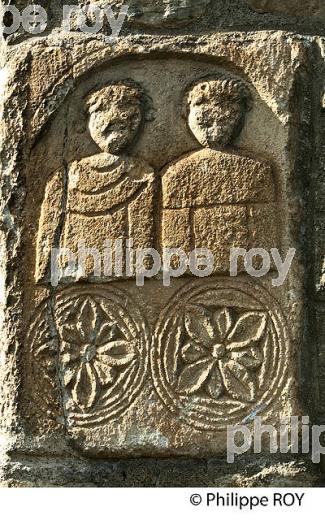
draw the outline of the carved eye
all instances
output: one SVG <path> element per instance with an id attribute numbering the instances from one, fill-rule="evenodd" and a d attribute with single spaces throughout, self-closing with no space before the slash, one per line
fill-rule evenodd
<path id="1" fill-rule="evenodd" d="M 203 96 L 200 96 L 194 100 L 192 100 L 191 105 L 193 107 L 200 106 L 202 105 L 204 100 Z"/>

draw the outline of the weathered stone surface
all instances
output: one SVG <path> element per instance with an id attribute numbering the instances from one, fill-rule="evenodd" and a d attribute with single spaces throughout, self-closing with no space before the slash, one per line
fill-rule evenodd
<path id="1" fill-rule="evenodd" d="M 213 251 L 216 260 L 215 271 L 226 272 L 229 261 L 229 251 L 231 247 L 249 248 L 253 241 L 253 234 L 256 241 L 266 245 L 266 238 L 275 226 L 275 219 L 272 204 L 275 200 L 275 188 L 271 166 L 255 160 L 235 150 L 219 150 L 232 144 L 233 139 L 241 132 L 245 119 L 245 113 L 251 103 L 251 98 L 248 88 L 238 80 L 225 76 L 201 81 L 192 87 L 185 97 L 184 108 L 191 131 L 203 148 L 176 161 L 162 173 L 162 204 L 164 209 L 162 219 L 163 247 L 184 247 L 184 251 L 190 251 L 190 247 L 202 248 L 206 247 Z M 254 224 L 250 226 L 249 214 L 252 210 L 252 204 L 256 207 L 265 207 L 265 212 L 254 213 Z M 190 230 L 184 239 L 184 220 L 185 214 L 187 219 L 186 227 Z M 180 228 L 176 226 L 180 219 Z M 261 223 L 256 217 L 261 217 Z"/>
<path id="2" fill-rule="evenodd" d="M 186 459 L 182 458 L 158 459 L 137 459 L 113 461 L 97 459 L 89 459 L 86 465 L 76 460 L 69 460 L 69 464 L 62 460 L 52 460 L 48 457 L 38 459 L 37 463 L 32 459 L 26 458 L 8 468 L 6 485 L 13 487 L 30 487 L 32 482 L 39 487 L 51 487 L 55 486 L 76 487 L 189 487 L 205 486 L 210 487 L 288 487 L 323 487 L 324 481 L 319 471 L 315 470 L 307 460 L 294 461 L 286 459 L 285 455 L 279 460 L 271 456 L 267 458 L 256 457 L 254 461 L 244 456 L 240 466 L 227 464 L 225 460 L 215 459 Z"/>
<path id="3" fill-rule="evenodd" d="M 306 16 L 325 17 L 325 8 L 322 0 L 309 0 L 305 1 L 295 0 L 248 0 L 249 5 L 255 10 L 261 13 L 281 13 L 293 16 Z"/>
<path id="4" fill-rule="evenodd" d="M 271 460 L 265 444 L 261 463 L 254 454 L 238 459 L 236 469 L 225 465 L 227 425 L 251 423 L 257 413 L 265 423 L 278 426 L 281 418 L 319 411 L 322 380 L 315 368 L 322 343 L 321 319 L 322 303 L 315 310 L 316 288 L 320 297 L 323 277 L 321 241 L 322 215 L 309 206 L 314 197 L 322 201 L 321 173 L 321 136 L 310 131 L 321 126 L 321 91 L 318 66 L 323 67 L 318 39 L 276 31 L 218 32 L 175 34 L 175 29 L 204 14 L 208 2 L 187 2 L 180 6 L 175 2 L 142 2 L 140 14 L 129 22 L 153 29 L 164 25 L 162 34 L 131 33 L 110 46 L 101 36 L 59 31 L 7 48 L 3 108 L 1 268 L 3 299 L 1 303 L 2 347 L 1 389 L 3 456 L 3 481 L 10 485 L 107 485 L 112 474 L 111 485 L 278 485 L 312 485 L 319 482 L 310 467 L 293 458 Z M 93 271 L 105 253 L 105 240 L 115 249 L 111 261 L 116 262 L 118 242 L 125 242 L 132 239 L 134 248 L 154 248 L 161 255 L 165 248 L 181 247 L 187 255 L 195 248 L 210 248 L 216 264 L 208 277 L 202 278 L 187 271 L 164 287 L 161 272 L 138 286 L 135 279 L 136 259 L 124 256 L 118 271 Z M 229 248 L 276 248 L 283 259 L 290 247 L 298 250 L 283 285 L 272 284 L 277 275 L 274 261 L 269 272 L 258 280 L 248 275 L 241 259 L 238 277 L 230 277 Z M 81 242 L 88 251 L 84 272 L 69 261 L 79 253 Z M 113 470 L 108 458 L 157 458 L 156 462 L 121 462 Z M 53 281 L 53 251 L 68 250 L 67 256 L 61 258 Z M 196 481 L 189 476 L 191 465 L 201 464 Z M 177 457 L 190 457 L 197 462 L 181 462 Z M 317 234 L 307 246 L 307 234 Z M 166 468 L 160 478 L 155 468 Z M 308 251 L 313 248 L 313 259 L 308 261 Z"/>
<path id="5" fill-rule="evenodd" d="M 147 0 L 143 1 L 129 0 L 127 4 L 129 8 L 128 14 L 122 28 L 122 34 L 137 33 L 141 32 L 157 34 L 207 34 L 220 30 L 234 31 L 279 30 L 312 35 L 325 35 L 324 10 L 321 0 L 309 0 L 305 2 L 299 2 L 295 0 L 202 0 L 198 1 L 190 0 Z M 102 8 L 112 8 L 115 16 L 117 16 L 123 4 L 122 0 L 93 0 L 89 2 L 82 0 L 70 0 L 68 4 L 62 0 L 39 0 L 38 5 L 42 5 L 47 10 L 48 18 L 47 28 L 43 35 L 49 35 L 52 30 L 62 31 L 64 27 L 63 18 L 63 6 L 67 5 L 86 8 L 89 3 Z M 21 29 L 7 37 L 7 43 L 14 44 L 28 39 L 33 36 Z M 106 18 L 98 34 L 107 36 L 111 35 L 111 29 Z M 76 13 L 71 13 L 70 28 L 72 32 L 79 31 Z M 25 7 L 32 4 L 32 0 L 19 0 L 10 4 L 16 4 L 20 11 Z M 95 22 L 90 12 L 86 17 L 87 23 L 91 28 Z M 3 5 L 7 3 L 2 0 Z"/>
<path id="6" fill-rule="evenodd" d="M 156 27 L 167 26 L 176 26 L 190 23 L 193 20 L 198 18 L 204 14 L 211 3 L 210 0 L 202 0 L 198 2 L 194 0 L 185 0 L 181 2 L 174 0 L 170 0 L 166 1 L 162 0 L 145 0 L 141 2 L 131 0 L 129 4 L 129 20 L 135 24 L 152 26 Z"/>

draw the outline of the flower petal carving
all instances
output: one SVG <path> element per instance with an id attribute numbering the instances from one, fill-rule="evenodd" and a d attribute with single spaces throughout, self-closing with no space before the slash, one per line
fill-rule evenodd
<path id="1" fill-rule="evenodd" d="M 81 307 L 77 321 L 77 327 L 79 331 L 81 337 L 84 342 L 89 343 L 93 341 L 95 332 L 98 313 L 97 306 L 96 302 L 92 301 L 88 298 L 87 298 Z"/>
<path id="2" fill-rule="evenodd" d="M 197 362 L 186 366 L 181 373 L 179 378 L 177 387 L 179 392 L 187 394 L 192 394 L 201 388 L 207 379 L 215 363 L 208 357 L 207 357 Z"/>
<path id="3" fill-rule="evenodd" d="M 249 312 L 242 315 L 239 319 L 230 333 L 227 340 L 228 346 L 228 350 L 233 350 L 240 349 L 244 348 L 253 343 L 258 341 L 262 336 L 265 330 L 266 325 L 267 321 L 267 317 L 265 313 L 255 312 Z"/>
<path id="4" fill-rule="evenodd" d="M 61 347 L 61 359 L 64 365 L 65 364 L 75 361 L 80 358 L 81 351 L 81 347 L 80 342 L 74 343 L 70 343 L 63 341 Z"/>
<path id="5" fill-rule="evenodd" d="M 257 388 L 257 378 L 253 372 L 261 367 L 264 357 L 263 352 L 258 343 L 265 332 L 267 323 L 267 314 L 255 311 L 245 312 L 238 318 L 238 310 L 231 311 L 229 307 L 221 307 L 214 310 L 209 310 L 203 305 L 187 305 L 185 319 L 185 332 L 189 336 L 180 350 L 180 361 L 185 364 L 178 377 L 178 390 L 191 395 L 200 389 L 213 399 L 217 399 L 225 393 L 234 399 L 251 402 L 255 400 Z M 233 316 L 237 316 L 236 321 Z"/>
<path id="6" fill-rule="evenodd" d="M 97 357 L 104 361 L 113 367 L 127 365 L 134 359 L 135 355 L 135 343 L 129 343 L 123 340 L 119 341 L 113 341 L 106 344 L 97 348 Z"/>
<path id="7" fill-rule="evenodd" d="M 101 355 L 101 359 L 99 360 L 95 358 L 93 364 L 94 368 L 96 371 L 99 381 L 103 386 L 107 386 L 113 384 L 115 380 L 117 373 L 115 368 L 113 368 Z"/>
<path id="8" fill-rule="evenodd" d="M 214 399 L 218 399 L 222 394 L 223 392 L 223 384 L 221 375 L 220 371 L 218 367 L 215 367 L 211 372 L 209 379 L 206 386 L 208 394 Z"/>
<path id="9" fill-rule="evenodd" d="M 220 362 L 220 366 L 224 384 L 229 395 L 235 399 L 243 400 L 247 402 L 253 402 L 256 398 L 256 382 L 246 368 L 233 359 L 227 362 Z"/>
<path id="10" fill-rule="evenodd" d="M 116 324 L 112 324 L 107 322 L 104 322 L 100 327 L 98 333 L 96 337 L 96 343 L 99 347 L 100 346 L 113 340 L 117 339 L 118 335 L 117 328 Z"/>
<path id="11" fill-rule="evenodd" d="M 183 346 L 181 351 L 182 359 L 188 364 L 194 363 L 206 355 L 206 350 L 200 345 L 192 341 L 190 341 Z"/>
<path id="12" fill-rule="evenodd" d="M 203 344 L 205 346 L 209 346 L 216 336 L 215 326 L 212 319 L 212 315 L 206 309 L 201 306 L 197 305 L 192 305 L 187 308 L 185 316 L 185 327 L 188 334 L 193 341 Z"/>
<path id="13" fill-rule="evenodd" d="M 263 354 L 259 347 L 255 346 L 247 349 L 238 351 L 232 353 L 232 359 L 236 361 L 245 367 L 249 369 L 256 369 L 260 367 L 263 361 Z"/>
<path id="14" fill-rule="evenodd" d="M 63 382 L 65 386 L 67 386 L 75 379 L 76 375 L 76 371 L 74 366 L 66 366 L 63 372 Z"/>
<path id="15" fill-rule="evenodd" d="M 66 324 L 62 327 L 61 334 L 61 336 L 63 341 L 69 343 L 74 343 L 79 344 L 81 340 L 80 334 L 76 327 L 74 325 Z"/>
<path id="16" fill-rule="evenodd" d="M 92 407 L 96 399 L 97 393 L 97 382 L 96 373 L 94 369 L 91 364 L 87 363 L 83 363 L 80 368 L 78 372 L 75 384 L 72 390 L 72 395 L 74 402 L 78 404 L 82 409 L 86 411 Z"/>
<path id="17" fill-rule="evenodd" d="M 227 308 L 223 308 L 221 309 L 217 309 L 214 314 L 214 320 L 216 328 L 218 333 L 218 337 L 216 338 L 218 343 L 222 343 L 224 341 L 228 334 L 231 328 L 232 324 L 232 318 L 228 309 Z"/>

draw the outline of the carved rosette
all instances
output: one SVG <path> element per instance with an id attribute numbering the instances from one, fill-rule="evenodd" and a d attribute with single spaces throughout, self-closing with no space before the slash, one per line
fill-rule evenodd
<path id="1" fill-rule="evenodd" d="M 192 282 L 175 295 L 162 312 L 152 337 L 151 368 L 155 389 L 169 411 L 196 429 L 221 430 L 232 424 L 240 424 L 256 413 L 263 414 L 280 395 L 287 381 L 287 349 L 290 343 L 285 320 L 277 303 L 262 286 L 236 279 L 220 278 L 202 283 Z M 63 290 L 40 306 L 32 322 L 29 337 L 33 362 L 33 372 L 45 404 L 51 403 L 59 388 L 61 404 L 67 427 L 90 427 L 103 424 L 119 416 L 129 408 L 141 391 L 147 373 L 148 359 L 149 333 L 145 320 L 128 294 L 110 286 L 78 286 Z"/>
<path id="2" fill-rule="evenodd" d="M 55 307 L 56 321 L 60 339 L 59 368 L 64 407 L 67 417 L 68 424 L 76 426 L 87 426 L 96 425 L 121 415 L 132 403 L 141 389 L 147 369 L 147 354 L 148 342 L 145 322 L 128 296 L 115 289 L 99 289 L 86 287 L 82 289 L 73 288 L 63 292 L 58 296 Z M 132 316 L 126 307 L 126 301 L 132 310 Z"/>
<path id="3" fill-rule="evenodd" d="M 220 279 L 217 281 L 198 285 L 192 284 L 176 295 L 162 313 L 158 322 L 151 359 L 153 377 L 156 390 L 166 406 L 183 420 L 199 429 L 214 430 L 223 429 L 228 425 L 240 423 L 255 412 L 263 413 L 282 391 L 286 370 L 285 348 L 288 343 L 288 335 L 284 318 L 277 304 L 263 288 L 249 283 Z"/>
<path id="4" fill-rule="evenodd" d="M 109 288 L 79 287 L 64 290 L 54 297 L 53 303 L 44 302 L 42 315 L 37 314 L 29 336 L 37 334 L 45 337 L 42 331 L 44 327 L 51 330 L 55 339 L 38 345 L 35 336 L 32 343 L 33 365 L 40 373 L 39 381 L 52 380 L 53 385 L 58 379 L 61 392 L 61 401 L 66 421 L 68 427 L 95 426 L 120 416 L 133 402 L 139 393 L 144 382 L 148 363 L 148 336 L 145 321 L 139 313 L 129 296 L 111 286 Z M 126 307 L 126 302 L 132 310 L 132 317 Z M 49 311 L 53 304 L 53 312 Z"/>

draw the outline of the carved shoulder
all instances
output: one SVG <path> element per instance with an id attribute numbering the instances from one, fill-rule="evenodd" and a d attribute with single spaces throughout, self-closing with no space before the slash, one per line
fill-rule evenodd
<path id="1" fill-rule="evenodd" d="M 88 194 L 94 194 L 108 190 L 112 190 L 117 184 L 127 180 L 137 183 L 151 181 L 154 175 L 153 168 L 143 160 L 129 157 L 117 157 L 103 153 L 74 162 L 70 165 L 68 187 L 69 191 L 73 192 L 73 197 L 75 197 L 77 192 Z"/>
<path id="2" fill-rule="evenodd" d="M 187 155 L 167 167 L 162 174 L 163 198 L 163 205 L 167 208 L 176 208 L 195 207 L 219 204 L 227 204 L 253 202 L 266 202 L 273 201 L 275 196 L 272 171 L 272 166 L 267 163 L 239 153 L 231 153 L 207 149 L 203 149 Z"/>

